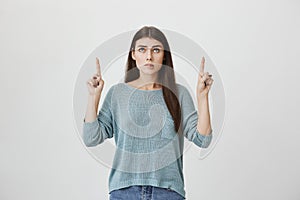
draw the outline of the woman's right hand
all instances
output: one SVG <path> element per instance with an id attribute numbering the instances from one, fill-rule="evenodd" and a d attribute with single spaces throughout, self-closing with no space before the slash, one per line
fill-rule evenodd
<path id="1" fill-rule="evenodd" d="M 96 74 L 93 75 L 91 79 L 90 79 L 86 82 L 88 89 L 90 95 L 101 95 L 102 89 L 103 91 L 104 83 L 104 82 L 102 78 L 100 67 L 99 59 L 96 56 Z"/>

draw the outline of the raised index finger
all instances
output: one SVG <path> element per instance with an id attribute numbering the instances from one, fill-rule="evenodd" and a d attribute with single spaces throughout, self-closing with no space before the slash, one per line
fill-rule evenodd
<path id="1" fill-rule="evenodd" d="M 97 75 L 101 77 L 101 73 L 99 60 L 96 56 L 96 67 Z"/>
<path id="2" fill-rule="evenodd" d="M 205 59 L 203 56 L 201 60 L 200 71 L 202 73 L 204 73 L 204 69 Z"/>

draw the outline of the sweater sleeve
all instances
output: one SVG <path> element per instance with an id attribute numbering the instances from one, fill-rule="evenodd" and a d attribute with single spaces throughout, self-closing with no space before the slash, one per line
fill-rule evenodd
<path id="1" fill-rule="evenodd" d="M 84 120 L 83 129 L 83 135 L 82 133 L 83 140 L 86 146 L 89 147 L 95 146 L 102 143 L 105 139 L 114 137 L 113 136 L 113 117 L 111 109 L 111 104 L 113 89 L 113 87 L 111 87 L 108 92 L 104 100 L 104 101 L 95 121 L 91 122 L 85 122 L 85 118 Z"/>
<path id="2" fill-rule="evenodd" d="M 182 94 L 181 103 L 182 117 L 182 121 L 183 133 L 186 138 L 190 141 L 191 141 L 196 145 L 202 148 L 207 148 L 211 142 L 212 138 L 212 129 L 211 132 L 207 136 L 200 133 L 197 128 L 198 116 L 197 110 L 195 108 L 194 103 L 190 94 L 188 90 L 183 86 L 180 86 Z"/>

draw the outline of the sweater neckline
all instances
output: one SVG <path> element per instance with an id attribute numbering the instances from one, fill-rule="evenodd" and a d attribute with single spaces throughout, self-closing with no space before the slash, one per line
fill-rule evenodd
<path id="1" fill-rule="evenodd" d="M 151 92 L 162 91 L 162 88 L 157 89 L 153 90 L 147 90 L 139 89 L 130 85 L 126 83 L 123 83 L 124 85 L 131 89 L 143 92 Z"/>

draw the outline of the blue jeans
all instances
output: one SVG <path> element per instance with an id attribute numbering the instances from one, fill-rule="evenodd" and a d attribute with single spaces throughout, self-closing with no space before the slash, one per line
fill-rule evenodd
<path id="1" fill-rule="evenodd" d="M 136 185 L 138 186 L 132 186 L 115 190 L 113 190 L 110 194 L 110 196 L 109 200 L 183 200 L 185 199 L 181 195 L 174 191 L 170 189 L 163 188 L 152 186 L 140 186 Z"/>

